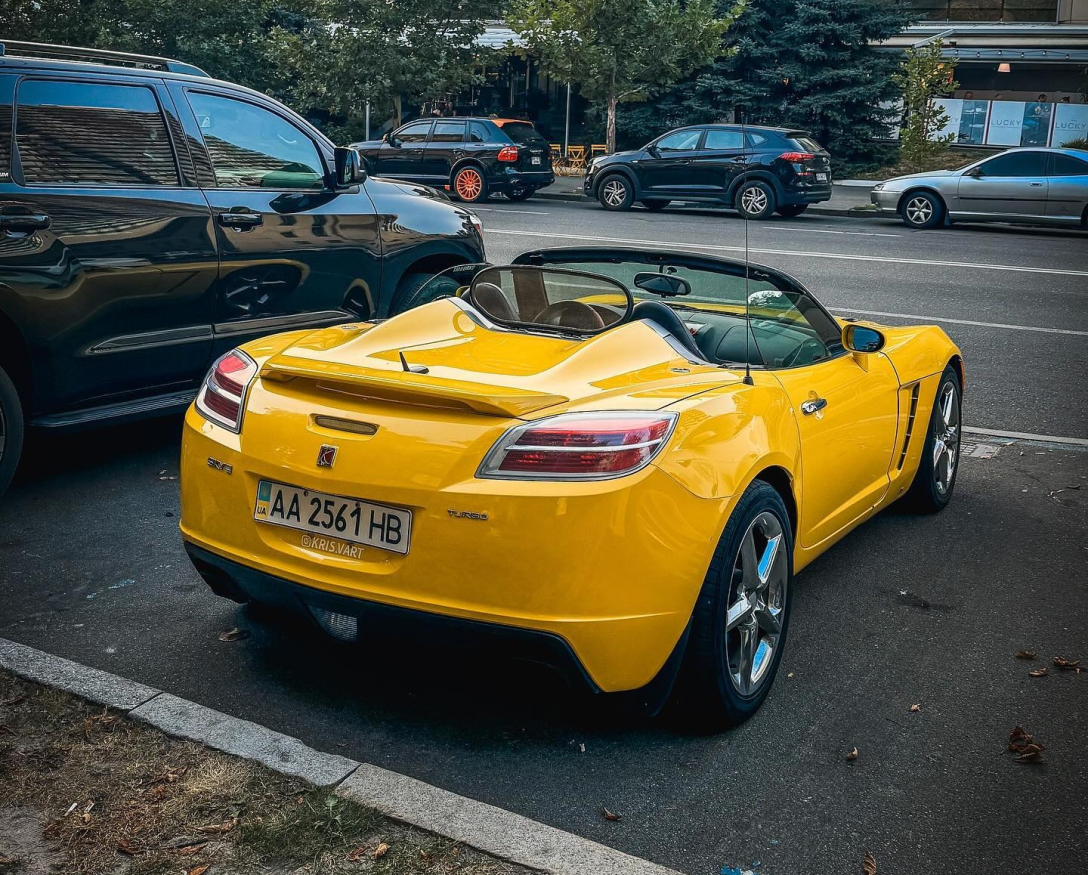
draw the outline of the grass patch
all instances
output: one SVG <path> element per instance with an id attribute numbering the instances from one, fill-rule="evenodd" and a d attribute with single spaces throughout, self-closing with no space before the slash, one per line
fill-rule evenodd
<path id="1" fill-rule="evenodd" d="M 991 150 L 959 149 L 946 149 L 925 162 L 917 164 L 901 161 L 892 164 L 859 169 L 856 173 L 858 179 L 886 180 L 898 176 L 914 173 L 938 170 L 954 170 L 996 153 Z"/>
<path id="2" fill-rule="evenodd" d="M 388 820 L 379 813 L 253 763 L 172 738 L 114 712 L 0 671 L 0 875 L 105 875 L 215 875 L 385 873 L 412 875 L 524 875 L 529 871 L 436 836 Z"/>

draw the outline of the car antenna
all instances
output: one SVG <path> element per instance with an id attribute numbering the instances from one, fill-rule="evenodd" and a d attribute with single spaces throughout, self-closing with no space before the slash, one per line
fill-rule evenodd
<path id="1" fill-rule="evenodd" d="M 409 365 L 402 351 L 398 351 L 400 361 L 403 371 L 408 373 L 425 374 L 429 372 L 428 368 L 422 365 Z"/>
<path id="2" fill-rule="evenodd" d="M 750 282 L 748 221 L 748 216 L 742 201 L 741 209 L 744 231 L 745 309 L 745 373 L 742 383 L 749 386 L 754 385 L 750 367 L 750 347 L 752 331 L 750 315 L 750 303 L 749 286 Z M 746 124 L 746 114 L 742 108 L 741 124 L 742 142 L 742 157 L 747 149 Z"/>

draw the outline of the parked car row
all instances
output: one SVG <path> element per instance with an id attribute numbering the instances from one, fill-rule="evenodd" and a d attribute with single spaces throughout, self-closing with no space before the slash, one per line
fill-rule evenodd
<path id="1" fill-rule="evenodd" d="M 210 363 L 229 348 L 274 332 L 387 315 L 420 304 L 420 290 L 436 271 L 484 259 L 479 220 L 432 189 L 368 177 L 354 149 L 337 147 L 301 117 L 267 96 L 208 76 L 175 60 L 7 41 L 0 53 L 0 493 L 8 485 L 20 454 L 26 426 L 67 429 L 182 410 L 191 402 Z"/>

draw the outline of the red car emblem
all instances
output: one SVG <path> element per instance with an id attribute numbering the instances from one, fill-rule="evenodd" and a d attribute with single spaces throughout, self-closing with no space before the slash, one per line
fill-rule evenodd
<path id="1" fill-rule="evenodd" d="M 317 467 L 332 467 L 335 461 L 337 450 L 337 446 L 326 445 L 322 445 L 319 450 L 317 461 Z"/>

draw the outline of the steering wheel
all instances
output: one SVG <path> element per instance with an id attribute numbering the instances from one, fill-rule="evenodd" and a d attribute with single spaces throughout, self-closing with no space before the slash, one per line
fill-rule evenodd
<path id="1" fill-rule="evenodd" d="M 538 314 L 532 321 L 537 324 L 581 330 L 604 330 L 605 324 L 600 315 L 591 306 L 575 301 L 560 301 L 550 305 Z"/>

